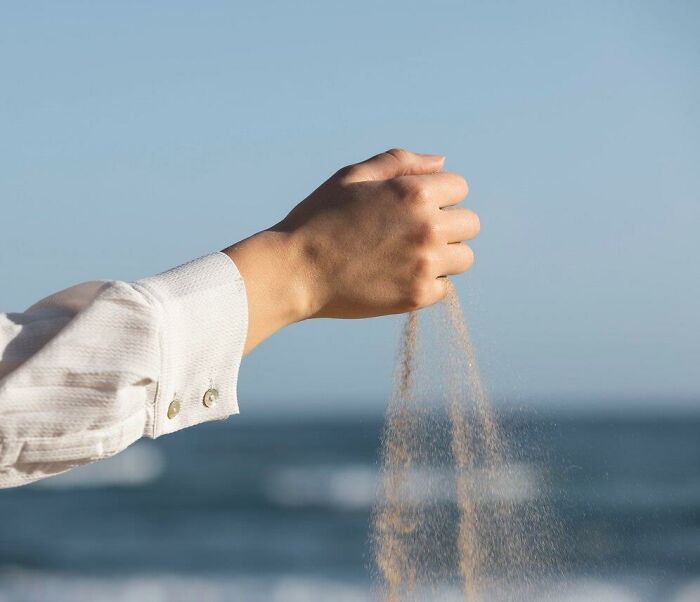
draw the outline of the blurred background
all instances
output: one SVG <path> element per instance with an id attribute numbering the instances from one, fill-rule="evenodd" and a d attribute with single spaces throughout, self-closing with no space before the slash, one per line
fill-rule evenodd
<path id="1" fill-rule="evenodd" d="M 483 221 L 473 270 L 455 281 L 476 341 L 480 363 L 508 435 L 518 442 L 531 469 L 549 474 L 551 503 L 576 548 L 561 600 L 700 601 L 700 236 L 700 6 L 695 2 L 368 2 L 350 2 L 62 2 L 4 3 L 0 9 L 0 200 L 4 227 L 0 247 L 0 308 L 16 311 L 61 288 L 92 278 L 134 280 L 226 246 L 275 222 L 339 167 L 394 146 L 447 155 L 447 166 L 470 180 L 469 200 Z M 379 437 L 401 318 L 361 321 L 317 321 L 288 328 L 245 358 L 239 377 L 240 416 L 133 446 L 113 459 L 28 487 L 0 492 L 0 600 L 368 600 L 369 592 L 367 531 L 376 482 Z"/>

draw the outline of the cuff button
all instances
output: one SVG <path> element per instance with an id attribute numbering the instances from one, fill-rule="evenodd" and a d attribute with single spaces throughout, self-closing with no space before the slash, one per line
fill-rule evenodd
<path id="1" fill-rule="evenodd" d="M 178 399 L 174 398 L 169 405 L 167 411 L 167 418 L 172 419 L 178 415 L 180 411 L 180 403 Z"/>
<path id="2" fill-rule="evenodd" d="M 213 407 L 216 403 L 219 397 L 219 393 L 217 389 L 213 388 L 209 388 L 204 394 L 203 399 L 203 404 L 208 408 Z"/>

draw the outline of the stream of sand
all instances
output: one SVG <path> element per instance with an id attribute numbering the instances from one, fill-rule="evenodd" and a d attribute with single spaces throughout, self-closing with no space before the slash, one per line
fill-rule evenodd
<path id="1" fill-rule="evenodd" d="M 384 602 L 442 599 L 439 592 L 460 590 L 460 598 L 468 602 L 525 599 L 527 592 L 553 565 L 554 551 L 551 544 L 554 527 L 545 510 L 535 482 L 523 478 L 523 467 L 518 465 L 515 442 L 504 442 L 478 370 L 474 350 L 455 290 L 451 285 L 447 298 L 437 307 L 408 315 L 401 340 L 392 395 L 388 404 L 382 447 L 382 480 L 373 520 L 373 548 L 377 575 Z"/>

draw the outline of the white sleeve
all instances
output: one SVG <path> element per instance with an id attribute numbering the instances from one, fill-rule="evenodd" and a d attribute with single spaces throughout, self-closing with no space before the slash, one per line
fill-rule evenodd
<path id="1" fill-rule="evenodd" d="M 163 273 L 135 282 L 91 282 L 77 285 L 38 302 L 23 313 L 0 314 L 0 487 L 17 486 L 113 455 L 143 436 L 152 438 L 209 420 L 223 419 L 238 412 L 236 384 L 247 331 L 248 309 L 243 279 L 232 260 L 223 253 L 214 253 Z"/>

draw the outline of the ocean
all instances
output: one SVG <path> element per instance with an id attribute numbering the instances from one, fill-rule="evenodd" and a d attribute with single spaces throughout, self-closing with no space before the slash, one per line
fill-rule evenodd
<path id="1" fill-rule="evenodd" d="M 0 601 L 196 601 L 291 602 L 314 601 L 363 602 L 374 599 L 369 572 L 368 525 L 376 490 L 381 419 L 373 416 L 329 419 L 309 416 L 251 419 L 242 414 L 224 422 L 202 425 L 155 441 L 143 440 L 113 458 L 30 486 L 0 491 Z M 512 482 L 504 485 L 524 495 L 544 495 L 560 525 L 562 572 L 557 582 L 544 583 L 537 599 L 562 601 L 663 602 L 700 602 L 700 414 L 669 416 L 615 412 L 569 414 L 520 411 L 502 417 L 502 429 L 520 450 Z M 425 599 L 460 600 L 459 592 L 448 585 Z"/>

